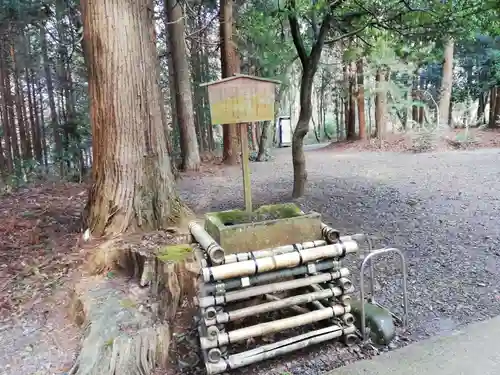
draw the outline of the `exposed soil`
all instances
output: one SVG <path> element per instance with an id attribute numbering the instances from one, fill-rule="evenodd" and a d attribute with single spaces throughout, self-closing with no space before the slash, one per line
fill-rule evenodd
<path id="1" fill-rule="evenodd" d="M 0 198 L 0 305 L 0 375 L 44 375 L 65 373 L 71 366 L 79 343 L 80 333 L 68 317 L 69 288 L 71 272 L 80 261 L 80 254 L 74 251 L 79 231 L 79 219 L 83 203 L 86 198 L 86 191 L 80 184 L 58 184 L 37 185 L 8 194 L 3 194 Z"/>
<path id="2" fill-rule="evenodd" d="M 484 148 L 493 148 L 500 147 L 500 129 L 482 129 L 473 128 L 469 129 L 452 129 L 444 131 L 438 136 L 433 137 L 431 142 L 426 139 L 433 134 L 417 133 L 389 134 L 380 139 L 345 141 L 331 143 L 328 147 L 322 148 L 323 151 L 329 151 L 334 150 L 338 152 L 349 151 L 376 151 L 405 152 L 419 153 L 419 152 L 459 150 L 468 150 Z"/>
<path id="3" fill-rule="evenodd" d="M 385 350 L 391 350 L 412 341 L 449 332 L 465 324 L 500 314 L 500 251 L 500 229 L 498 225 L 500 209 L 500 150 L 450 151 L 417 154 L 394 152 L 341 152 L 338 147 L 306 152 L 309 180 L 306 196 L 297 202 L 305 209 L 321 212 L 325 221 L 345 233 L 365 232 L 376 236 L 381 244 L 394 245 L 405 251 L 409 269 L 410 325 L 408 333 L 399 332 L 399 340 Z M 74 250 L 79 228 L 79 214 L 86 196 L 83 186 L 75 184 L 38 185 L 0 198 L 0 336 L 0 375 L 63 374 L 70 367 L 79 343 L 78 331 L 66 317 L 67 286 L 70 271 L 79 263 L 81 255 Z M 196 213 L 244 207 L 240 167 L 224 168 L 215 167 L 198 175 L 186 175 L 178 182 L 182 195 Z M 378 354 L 373 347 L 348 349 L 339 344 L 329 343 L 243 369 L 238 373 L 253 374 L 320 374 L 345 363 Z M 292 166 L 290 149 L 274 150 L 274 161 L 264 163 L 251 163 L 254 205 L 291 202 Z M 401 313 L 399 295 L 401 286 L 397 262 L 388 257 L 378 260 L 376 267 L 379 276 L 376 285 L 378 301 Z M 183 372 L 193 373 L 188 354 L 196 349 L 196 341 L 191 339 L 189 318 L 180 316 L 176 350 L 184 360 Z M 351 258 L 347 263 L 354 274 L 360 260 Z M 167 374 L 180 372 L 174 365 Z"/>

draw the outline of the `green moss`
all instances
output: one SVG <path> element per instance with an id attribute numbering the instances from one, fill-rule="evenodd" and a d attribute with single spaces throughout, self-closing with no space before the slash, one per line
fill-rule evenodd
<path id="1" fill-rule="evenodd" d="M 162 248 L 158 251 L 157 258 L 162 261 L 179 261 L 184 259 L 192 252 L 192 247 L 188 244 L 182 244 L 178 245 L 172 245 L 166 246 Z"/>
<path id="2" fill-rule="evenodd" d="M 268 205 L 262 206 L 255 212 L 263 214 L 268 213 L 273 213 L 279 216 L 279 218 L 289 218 L 296 217 L 302 215 L 301 208 L 296 205 L 292 203 L 288 203 L 284 204 Z"/>
<path id="3" fill-rule="evenodd" d="M 209 215 L 219 220 L 221 225 L 234 225 L 271 220 L 290 218 L 302 215 L 301 209 L 297 205 L 290 203 L 285 204 L 266 205 L 259 208 L 251 213 L 241 210 L 233 210 L 211 213 Z"/>
<path id="4" fill-rule="evenodd" d="M 125 308 L 134 308 L 136 307 L 136 303 L 130 299 L 125 299 L 120 301 L 120 305 Z"/>
<path id="5" fill-rule="evenodd" d="M 113 346 L 114 338 L 112 338 L 108 339 L 106 342 L 105 340 L 104 347 L 107 348 L 112 348 Z"/>

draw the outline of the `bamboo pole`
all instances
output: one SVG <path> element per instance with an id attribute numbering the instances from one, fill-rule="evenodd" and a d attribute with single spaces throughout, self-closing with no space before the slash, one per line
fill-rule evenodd
<path id="1" fill-rule="evenodd" d="M 216 364 L 206 363 L 207 374 L 210 375 L 220 374 L 230 369 L 234 369 L 246 366 L 258 362 L 273 358 L 277 356 L 292 352 L 316 344 L 354 333 L 356 329 L 354 326 L 342 327 L 335 325 L 296 336 L 289 339 L 282 340 L 275 343 L 264 345 L 258 348 L 232 355 L 226 361 L 220 361 Z"/>
<path id="2" fill-rule="evenodd" d="M 296 251 L 298 248 L 299 250 L 316 247 L 323 246 L 329 244 L 324 240 L 317 240 L 315 241 L 305 242 L 300 244 L 286 245 L 274 248 L 265 249 L 251 252 L 243 253 L 228 254 L 225 258 L 224 264 L 244 261 L 250 259 L 266 257 Z M 367 235 L 360 233 L 357 234 L 341 236 L 339 238 L 339 242 L 351 241 L 362 242 L 367 241 Z"/>
<path id="3" fill-rule="evenodd" d="M 337 280 L 338 285 L 343 289 L 347 290 L 352 288 L 352 282 L 348 279 L 344 277 L 342 277 Z"/>
<path id="4" fill-rule="evenodd" d="M 222 357 L 222 355 L 221 350 L 218 348 L 213 348 L 209 350 L 207 354 L 208 361 L 211 363 L 216 363 L 220 361 Z"/>
<path id="5" fill-rule="evenodd" d="M 344 336 L 343 337 L 343 341 L 346 346 L 350 347 L 357 343 L 359 340 L 357 335 L 353 333 L 352 333 Z"/>
<path id="6" fill-rule="evenodd" d="M 242 352 L 233 354 L 232 357 L 235 358 L 242 358 L 259 355 L 276 348 L 298 342 L 306 339 L 340 330 L 344 330 L 344 334 L 348 335 L 347 334 L 354 329 L 354 333 L 356 328 L 357 327 L 343 327 L 337 324 L 311 331 L 286 339 L 276 342 L 260 346 L 256 348 Z"/>
<path id="7" fill-rule="evenodd" d="M 340 237 L 340 233 L 338 230 L 334 229 L 327 225 L 323 223 L 321 223 L 321 231 L 323 236 L 327 242 L 331 244 L 336 243 L 339 241 Z"/>
<path id="8" fill-rule="evenodd" d="M 203 280 L 206 282 L 253 275 L 285 268 L 291 268 L 314 261 L 322 259 L 342 257 L 349 253 L 357 252 L 359 248 L 356 241 L 348 241 L 340 243 L 314 248 L 294 251 L 294 252 L 276 255 L 271 257 L 259 258 L 236 263 L 226 264 L 212 267 L 202 268 Z"/>
<path id="9" fill-rule="evenodd" d="M 309 303 L 323 299 L 333 297 L 338 292 L 334 288 L 330 289 L 325 289 L 318 292 L 303 294 L 256 305 L 235 310 L 228 312 L 221 312 L 216 314 L 215 319 L 211 320 L 211 324 L 222 324 L 252 316 L 278 310 L 289 307 Z M 334 305 L 333 307 L 336 317 L 350 312 L 350 306 Z M 210 324 L 210 319 L 205 320 L 207 326 Z"/>
<path id="10" fill-rule="evenodd" d="M 280 254 L 292 252 L 298 250 L 302 250 L 327 245 L 326 241 L 322 240 L 315 241 L 310 241 L 291 245 L 287 245 L 271 248 L 250 252 L 230 254 L 226 255 L 224 260 L 224 264 L 244 261 L 252 259 L 267 257 Z"/>
<path id="11" fill-rule="evenodd" d="M 314 307 L 318 310 L 326 308 L 320 301 L 313 301 L 311 302 Z"/>
<path id="12" fill-rule="evenodd" d="M 347 312 L 343 315 L 342 316 L 342 320 L 346 325 L 350 325 L 354 324 L 355 320 L 354 316 L 351 313 Z M 343 306 L 341 305 L 335 305 L 338 306 Z M 332 307 L 333 309 L 333 306 Z"/>
<path id="13" fill-rule="evenodd" d="M 224 260 L 225 252 L 210 235 L 206 232 L 202 226 L 195 222 L 189 222 L 189 228 L 190 232 L 195 239 L 207 253 L 212 263 L 217 265 L 221 264 Z"/>
<path id="14" fill-rule="evenodd" d="M 324 273 L 308 277 L 281 282 L 257 286 L 241 290 L 232 291 L 225 294 L 226 295 L 206 296 L 198 298 L 198 303 L 201 308 L 205 308 L 216 305 L 222 305 L 227 303 L 275 292 L 295 289 L 308 286 L 312 284 L 324 283 L 350 274 L 348 268 L 343 268 L 338 271 L 329 273 Z M 350 291 L 337 287 L 332 288 L 335 292 L 335 297 L 339 296 Z"/>
<path id="15" fill-rule="evenodd" d="M 288 307 L 290 308 L 290 309 L 300 314 L 303 314 L 309 312 L 309 310 L 299 306 L 293 305 Z M 282 299 L 272 294 L 266 294 L 265 297 L 268 301 L 279 301 Z"/>
<path id="16" fill-rule="evenodd" d="M 282 278 L 304 275 L 310 273 L 310 268 L 306 265 L 298 267 L 270 272 L 242 278 L 228 279 L 223 282 L 211 283 L 201 283 L 199 287 L 199 291 L 201 295 L 209 295 L 217 293 L 220 290 L 228 291 L 241 288 L 259 284 L 268 283 L 276 280 Z M 329 270 L 338 271 L 341 267 L 341 262 L 332 259 L 314 263 L 315 272 L 325 272 Z"/>
<path id="17" fill-rule="evenodd" d="M 200 345 L 202 349 L 208 349 L 243 341 L 254 337 L 258 337 L 302 326 L 331 318 L 336 316 L 335 313 L 340 310 L 329 307 L 326 308 L 291 317 L 258 324 L 227 332 L 219 332 L 216 340 L 211 340 L 206 337 L 200 337 Z M 344 307 L 339 305 L 339 307 L 343 309 Z"/>

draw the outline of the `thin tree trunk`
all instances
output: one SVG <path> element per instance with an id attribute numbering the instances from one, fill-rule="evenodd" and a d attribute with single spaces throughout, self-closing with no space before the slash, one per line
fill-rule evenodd
<path id="1" fill-rule="evenodd" d="M 220 34 L 221 56 L 222 78 L 230 77 L 240 71 L 240 63 L 234 40 L 233 31 L 233 26 L 234 22 L 233 15 L 233 4 L 232 0 L 221 0 L 220 11 Z M 223 159 L 227 165 L 236 165 L 238 162 L 238 147 L 237 126 L 234 124 L 223 124 Z"/>
<path id="2" fill-rule="evenodd" d="M 382 139 L 385 133 L 385 129 L 386 125 L 385 123 L 386 101 L 385 74 L 381 68 L 379 68 L 376 73 L 376 84 L 375 107 L 375 137 Z"/>
<path id="3" fill-rule="evenodd" d="M 477 119 L 478 123 L 484 124 L 485 122 L 485 117 L 484 119 L 485 114 L 485 110 L 488 100 L 488 96 L 483 93 L 479 93 L 479 101 L 477 113 Z"/>
<path id="4" fill-rule="evenodd" d="M 356 62 L 357 74 L 357 98 L 358 112 L 359 134 L 359 138 L 363 140 L 366 139 L 366 132 L 365 109 L 364 86 L 363 59 L 361 58 Z"/>
<path id="5" fill-rule="evenodd" d="M 497 87 L 492 87 L 490 90 L 490 99 L 489 116 L 488 127 L 492 129 L 495 125 L 495 120 L 496 107 L 498 92 Z"/>
<path id="6" fill-rule="evenodd" d="M 426 87 L 426 81 L 425 76 L 423 71 L 420 72 L 419 83 L 419 91 L 418 96 L 420 101 L 420 105 L 418 109 L 418 123 L 422 125 L 424 122 L 424 109 L 425 111 L 424 104 L 424 98 Z"/>
<path id="7" fill-rule="evenodd" d="M 50 67 L 50 62 L 48 56 L 48 48 L 45 27 L 40 27 L 40 35 L 43 65 L 45 73 L 47 92 L 49 104 L 51 120 L 51 126 L 53 134 L 55 146 L 55 162 L 59 167 L 60 176 L 64 174 L 64 171 L 62 159 L 62 142 L 59 129 L 59 124 L 55 101 L 54 90 L 52 79 L 52 73 Z"/>
<path id="8" fill-rule="evenodd" d="M 340 138 L 340 132 L 341 116 L 340 111 L 341 105 L 340 100 L 338 95 L 336 95 L 335 98 L 335 112 L 336 132 L 336 141 L 338 142 Z M 326 128 L 324 128 L 325 130 L 325 135 L 327 135 L 326 132 Z M 331 139 L 330 137 L 329 140 Z"/>
<path id="9" fill-rule="evenodd" d="M 344 123 L 344 132 L 346 136 L 346 140 L 347 139 L 349 131 L 350 114 L 349 103 L 350 103 L 349 96 L 349 69 L 348 65 L 345 61 L 343 64 L 343 77 L 344 99 L 343 103 Z"/>
<path id="10" fill-rule="evenodd" d="M 181 170 L 198 170 L 200 166 L 200 157 L 197 137 L 195 127 L 190 76 L 184 35 L 185 31 L 183 11 L 180 3 L 176 0 L 165 0 L 165 6 L 168 24 L 168 31 L 171 59 L 172 57 L 173 78 L 176 108 L 180 137 L 180 144 L 182 161 L 181 166 Z"/>
<path id="11" fill-rule="evenodd" d="M 345 117 L 346 119 L 345 110 L 345 101 L 344 97 L 340 97 L 340 121 L 338 124 L 337 128 L 338 132 L 337 131 L 338 135 L 337 141 L 342 140 L 344 139 L 345 121 L 346 123 Z"/>
<path id="12" fill-rule="evenodd" d="M 34 86 L 32 73 L 31 69 L 27 68 L 25 70 L 25 76 L 27 88 L 28 98 L 29 114 L 31 126 L 31 130 L 33 142 L 33 148 L 35 157 L 38 163 L 41 165 L 43 164 L 43 156 L 42 147 L 37 109 L 37 104 L 34 93 L 35 89 Z"/>
<path id="13" fill-rule="evenodd" d="M 449 125 L 448 116 L 450 108 L 452 87 L 453 83 L 453 63 L 454 43 L 452 39 L 448 39 L 446 43 L 444 54 L 444 60 L 442 77 L 442 81 L 440 93 L 439 110 L 439 125 Z"/>
<path id="14" fill-rule="evenodd" d="M 15 103 L 17 119 L 17 123 L 19 130 L 19 134 L 21 149 L 22 156 L 23 160 L 27 160 L 31 159 L 33 155 L 32 150 L 29 132 L 27 129 L 26 123 L 27 119 L 23 93 L 20 87 L 19 81 L 19 77 L 20 73 L 17 62 L 16 53 L 12 43 L 10 50 L 11 59 L 14 77 L 14 83 Z"/>
<path id="15" fill-rule="evenodd" d="M 356 110 L 355 105 L 356 107 L 355 94 L 355 71 L 353 68 L 353 64 L 350 63 L 348 73 L 349 71 L 349 87 L 348 91 L 349 113 L 349 119 L 347 125 L 347 131 L 346 136 L 348 140 L 356 140 Z"/>
<path id="16" fill-rule="evenodd" d="M 368 138 L 372 138 L 372 127 L 373 129 L 372 122 L 373 122 L 372 115 L 372 99 L 370 95 L 367 100 L 367 104 L 368 110 L 367 109 L 368 115 L 368 128 L 367 135 L 368 133 Z"/>
<path id="17" fill-rule="evenodd" d="M 105 0 L 105 4 L 92 0 L 82 0 L 82 11 L 89 80 L 90 109 L 93 137 L 93 165 L 92 174 L 94 183 L 89 192 L 88 211 L 88 226 L 93 234 L 102 235 L 142 229 L 163 229 L 176 223 L 184 215 L 184 208 L 177 194 L 168 151 L 162 113 L 163 100 L 158 87 L 158 60 L 155 43 L 151 34 L 153 22 L 153 5 L 151 0 Z"/>
<path id="18" fill-rule="evenodd" d="M 12 96 L 10 76 L 10 72 L 7 71 L 4 77 L 4 93 L 7 110 L 9 120 L 10 130 L 9 128 L 11 141 L 13 160 L 16 167 L 16 173 L 20 172 L 20 167 L 21 156 L 17 133 L 16 120 L 14 110 L 15 105 Z"/>
<path id="19" fill-rule="evenodd" d="M 11 175 L 14 171 L 14 157 L 12 149 L 11 127 L 8 107 L 9 106 L 8 99 L 8 93 L 6 85 L 6 77 L 8 73 L 5 62 L 7 61 L 6 57 L 6 52 L 4 44 L 0 40 L 0 86 L 1 90 L 0 101 L 1 99 L 0 106 L 2 120 L 3 136 L 5 144 L 4 150 L 5 152 L 5 160 L 6 172 Z"/>
<path id="20" fill-rule="evenodd" d="M 294 172 L 294 186 L 292 194 L 294 198 L 301 197 L 305 192 L 305 184 L 307 180 L 307 172 L 305 166 L 305 157 L 303 147 L 303 139 L 307 133 L 312 115 L 312 105 L 311 101 L 313 80 L 315 71 L 310 71 L 304 70 L 302 74 L 300 96 L 300 109 L 298 122 L 293 134 L 292 153 Z"/>
<path id="21" fill-rule="evenodd" d="M 209 107 L 208 90 L 204 89 L 201 92 L 201 96 L 203 105 L 201 109 L 202 111 L 202 115 L 203 123 L 206 129 L 207 135 L 207 141 L 209 150 L 214 151 L 216 147 L 214 136 L 214 132 L 213 127 L 211 123 L 209 111 L 208 109 Z M 203 43 L 202 48 L 203 51 L 201 55 L 201 73 L 202 81 L 208 81 L 210 73 L 210 69 L 209 58 L 207 50 L 207 46 Z M 203 34 L 203 38 L 207 40 L 207 33 L 206 30 Z"/>
<path id="22" fill-rule="evenodd" d="M 37 91 L 40 103 L 40 128 L 42 140 L 42 144 L 44 159 L 44 164 L 47 169 L 48 167 L 49 151 L 48 147 L 46 131 L 45 125 L 44 110 L 44 106 L 42 88 L 40 81 L 41 80 L 38 80 L 37 85 Z"/>
<path id="23" fill-rule="evenodd" d="M 258 147 L 257 128 L 257 124 L 258 123 L 254 122 L 250 124 L 251 136 L 252 149 L 254 152 L 258 151 Z"/>
<path id="24" fill-rule="evenodd" d="M 204 113 L 203 93 L 206 89 L 199 86 L 203 81 L 201 53 L 203 53 L 203 48 L 200 42 L 201 36 L 198 34 L 191 42 L 190 54 L 191 60 L 191 72 L 194 85 L 193 90 L 193 103 L 195 110 L 195 124 L 201 153 L 209 149 L 207 129 L 204 119 Z M 188 21 L 190 25 L 190 30 L 195 31 L 199 30 L 203 27 L 203 23 L 200 21 L 203 11 L 203 7 L 200 6 L 198 12 L 197 17 L 188 17 Z"/>
<path id="25" fill-rule="evenodd" d="M 413 123 L 412 125 L 413 127 L 420 123 L 419 120 L 419 106 L 415 105 L 417 101 L 420 101 L 420 98 L 418 84 L 418 68 L 416 72 L 415 70 L 414 76 L 412 79 L 412 102 L 414 103 L 412 106 L 412 117 Z"/>
<path id="26" fill-rule="evenodd" d="M 260 161 L 264 161 L 265 157 L 266 147 L 268 142 L 269 128 L 271 124 L 271 121 L 265 121 L 263 125 L 261 135 L 259 139 L 259 149 L 257 157 L 257 161 L 262 162 Z"/>
<path id="27" fill-rule="evenodd" d="M 495 107 L 493 115 L 493 123 L 492 127 L 498 127 L 498 126 L 500 123 L 500 95 L 498 94 L 499 88 L 497 85 L 496 91 L 495 102 L 496 102 L 494 107 Z"/>

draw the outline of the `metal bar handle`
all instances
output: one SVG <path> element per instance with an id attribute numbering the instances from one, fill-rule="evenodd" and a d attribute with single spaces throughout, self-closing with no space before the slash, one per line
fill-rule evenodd
<path id="1" fill-rule="evenodd" d="M 403 327 L 406 328 L 408 321 L 408 308 L 407 285 L 407 272 L 406 261 L 404 255 L 400 249 L 396 248 L 384 248 L 382 249 L 374 250 L 365 257 L 361 265 L 360 273 L 361 315 L 361 332 L 363 340 L 366 340 L 366 321 L 364 303 L 365 299 L 364 284 L 364 272 L 366 264 L 370 261 L 370 266 L 373 267 L 371 259 L 372 258 L 381 254 L 392 252 L 394 252 L 399 255 L 401 261 L 401 265 L 403 276 L 403 307 L 404 311 L 403 322 Z M 374 279 L 370 279 L 373 286 Z"/>

